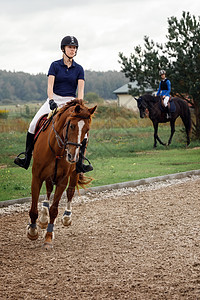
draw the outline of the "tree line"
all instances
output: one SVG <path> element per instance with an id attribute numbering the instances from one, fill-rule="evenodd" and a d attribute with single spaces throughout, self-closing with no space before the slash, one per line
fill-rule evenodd
<path id="1" fill-rule="evenodd" d="M 15 72 L 0 70 L 0 104 L 8 104 L 20 102 L 39 101 L 44 101 L 47 97 L 47 75 L 42 73 L 36 75 L 32 75 L 28 73 L 20 72 Z M 85 94 L 90 93 L 96 93 L 100 97 L 104 99 L 115 99 L 116 95 L 112 93 L 116 89 L 128 82 L 123 73 L 116 71 L 99 72 L 95 71 L 86 70 L 85 73 Z"/>

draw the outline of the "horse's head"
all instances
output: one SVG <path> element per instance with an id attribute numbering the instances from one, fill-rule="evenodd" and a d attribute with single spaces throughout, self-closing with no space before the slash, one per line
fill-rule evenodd
<path id="1" fill-rule="evenodd" d="M 144 118 L 146 116 L 146 112 L 147 104 L 145 100 L 141 95 L 139 98 L 135 98 L 136 102 L 137 100 L 137 104 L 140 114 L 140 118 Z"/>
<path id="2" fill-rule="evenodd" d="M 66 160 L 71 163 L 74 163 L 78 161 L 81 144 L 85 137 L 87 137 L 87 134 L 90 128 L 91 121 L 92 115 L 93 115 L 95 111 L 97 106 L 92 107 L 94 108 L 89 108 L 84 105 L 80 104 L 76 104 L 75 106 L 70 107 L 69 112 L 70 113 L 67 118 L 65 124 L 63 128 L 63 134 L 65 146 L 65 149 L 67 153 L 66 156 Z"/>

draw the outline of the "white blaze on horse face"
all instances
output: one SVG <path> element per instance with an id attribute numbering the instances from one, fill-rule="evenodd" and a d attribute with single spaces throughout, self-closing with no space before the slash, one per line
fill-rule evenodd
<path id="1" fill-rule="evenodd" d="M 81 142 L 82 130 L 85 124 L 86 123 L 82 120 L 78 122 L 78 136 L 77 143 L 80 144 Z M 79 151 L 79 149 L 80 151 L 79 146 L 76 150 L 75 155 L 75 161 L 78 156 Z"/>

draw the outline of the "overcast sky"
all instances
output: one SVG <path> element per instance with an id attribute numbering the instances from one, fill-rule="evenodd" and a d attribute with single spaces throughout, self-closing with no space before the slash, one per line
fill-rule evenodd
<path id="1" fill-rule="evenodd" d="M 168 24 L 167 19 L 175 15 L 179 20 L 183 11 L 188 11 L 197 17 L 200 15 L 200 0 L 169 0 L 165 1 L 157 0 L 68 0 L 0 0 L 0 69 L 10 71 L 24 71 L 32 74 L 43 73 L 47 73 L 50 65 L 52 61 L 60 59 L 62 55 L 60 48 L 60 42 L 63 37 L 67 35 L 74 35 L 78 40 L 80 46 L 75 61 L 83 66 L 85 70 L 105 71 L 110 70 L 115 70 L 120 71 L 120 65 L 118 62 L 118 53 L 122 51 L 125 55 L 129 56 L 135 46 L 139 45 L 143 45 L 144 36 L 147 35 L 156 42 L 165 43 Z"/>

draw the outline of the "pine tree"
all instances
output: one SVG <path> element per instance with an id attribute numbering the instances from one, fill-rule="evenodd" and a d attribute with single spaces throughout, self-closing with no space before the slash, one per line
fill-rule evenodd
<path id="1" fill-rule="evenodd" d="M 187 100 L 191 104 L 194 109 L 195 119 L 193 128 L 196 139 L 200 139 L 200 58 L 200 17 L 196 20 L 195 16 L 191 16 L 189 12 L 183 12 L 180 21 L 175 17 L 168 18 L 168 30 L 167 41 L 164 45 L 156 43 L 147 36 L 144 37 L 144 48 L 138 46 L 134 48 L 134 53 L 130 54 L 130 58 L 124 57 L 123 53 L 119 53 L 120 62 L 122 66 L 122 71 L 129 80 L 138 82 L 138 89 L 130 90 L 130 92 L 133 96 L 139 93 L 143 93 L 145 88 L 149 86 L 156 90 L 159 82 L 158 73 L 160 69 L 165 69 L 172 84 L 172 95 L 176 95 Z"/>

